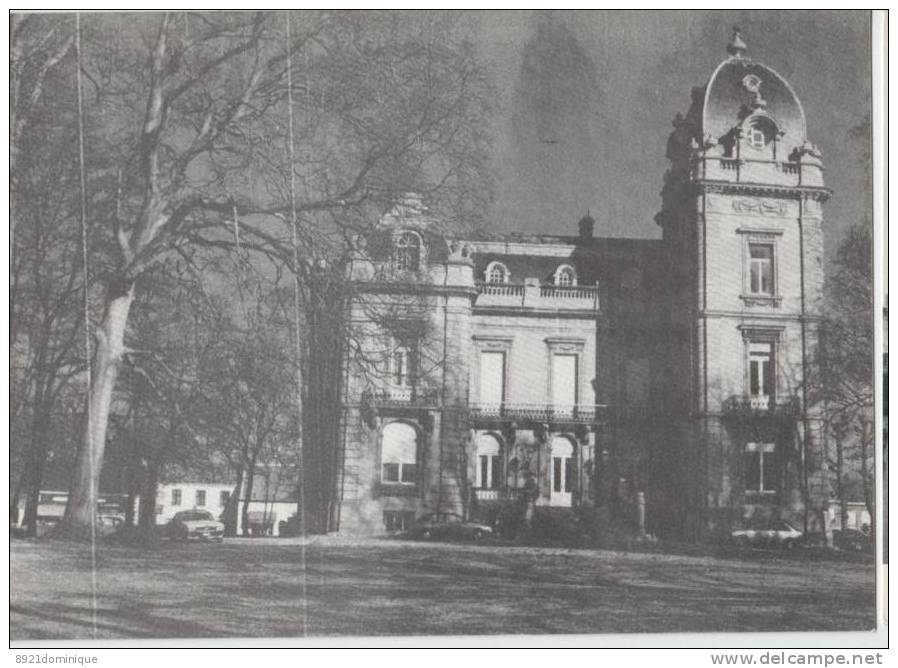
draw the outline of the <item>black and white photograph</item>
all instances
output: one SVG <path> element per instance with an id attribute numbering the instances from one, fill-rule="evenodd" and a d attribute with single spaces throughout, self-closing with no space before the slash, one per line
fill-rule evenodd
<path id="1" fill-rule="evenodd" d="M 880 564 L 888 564 L 887 500 L 887 268 L 881 196 L 885 150 L 882 73 L 887 12 L 866 10 L 442 10 L 422 9 L 15 11 L 9 12 L 9 638 L 11 647 L 90 646 L 125 642 L 202 647 L 247 641 L 389 643 L 418 638 L 437 646 L 585 643 L 621 633 L 633 647 L 657 634 L 726 634 L 736 648 L 758 633 L 799 633 L 872 647 L 888 600 Z"/>

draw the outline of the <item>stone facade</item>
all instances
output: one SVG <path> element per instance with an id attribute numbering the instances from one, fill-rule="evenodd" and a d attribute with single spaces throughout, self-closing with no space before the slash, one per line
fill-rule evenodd
<path id="1" fill-rule="evenodd" d="M 738 525 L 784 517 L 813 531 L 826 515 L 821 426 L 808 392 L 809 365 L 816 345 L 822 285 L 822 205 L 827 199 L 819 151 L 807 141 L 804 112 L 791 87 L 775 71 L 748 58 L 738 34 L 706 86 L 694 90 L 692 108 L 676 119 L 666 152 L 671 164 L 663 182 L 660 240 L 600 238 L 589 215 L 580 221 L 577 235 L 458 238 L 443 234 L 422 203 L 414 198 L 401 202 L 383 218 L 376 234 L 361 241 L 349 269 L 356 295 L 349 308 L 355 349 L 349 354 L 344 392 L 344 463 L 340 486 L 340 530 L 367 533 L 402 528 L 424 513 L 439 511 L 474 517 L 487 506 L 532 493 L 537 506 L 620 508 L 644 496 L 648 531 L 697 537 L 726 534 Z"/>
<path id="2" fill-rule="evenodd" d="M 808 530 L 822 530 L 826 493 L 821 421 L 813 403 L 810 379 L 820 317 L 823 280 L 822 206 L 831 193 L 823 186 L 820 152 L 807 140 L 804 112 L 792 88 L 773 70 L 748 58 L 738 33 L 729 47 L 731 54 L 715 71 L 706 87 L 693 90 L 693 103 L 685 117 L 677 116 L 667 150 L 671 166 L 665 178 L 662 212 L 657 216 L 669 253 L 672 271 L 670 377 L 689 402 L 676 449 L 687 464 L 678 483 L 691 492 L 671 523 L 690 535 L 727 534 L 735 524 L 765 524 L 773 517 L 783 517 Z"/>

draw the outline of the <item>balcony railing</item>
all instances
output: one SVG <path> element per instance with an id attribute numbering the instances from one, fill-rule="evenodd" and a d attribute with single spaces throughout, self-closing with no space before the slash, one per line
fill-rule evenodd
<path id="1" fill-rule="evenodd" d="M 438 403 L 439 393 L 437 389 L 424 389 L 412 387 L 391 387 L 375 390 L 369 390 L 363 394 L 362 401 L 373 405 L 388 406 L 433 405 Z"/>
<path id="2" fill-rule="evenodd" d="M 599 292 L 597 284 L 592 286 L 584 285 L 573 286 L 541 285 L 535 282 L 531 284 L 508 284 L 479 282 L 476 284 L 477 296 L 476 306 L 491 307 L 579 310 L 599 311 Z"/>
<path id="3" fill-rule="evenodd" d="M 513 500 L 520 498 L 523 494 L 523 490 L 515 489 L 499 489 L 475 488 L 474 492 L 477 501 L 494 502 Z"/>
<path id="4" fill-rule="evenodd" d="M 585 286 L 568 286 L 542 285 L 540 288 L 540 298 L 557 299 L 592 300 L 596 299 L 597 292 L 595 287 Z"/>
<path id="5" fill-rule="evenodd" d="M 501 404 L 475 404 L 470 407 L 470 416 L 475 419 L 515 420 L 545 422 L 566 422 L 591 423 L 595 421 L 597 413 L 603 407 L 594 405 L 574 405 L 562 406 L 550 404 L 515 403 L 503 403 Z"/>
<path id="6" fill-rule="evenodd" d="M 734 395 L 723 402 L 723 413 L 730 415 L 744 415 L 748 417 L 759 416 L 772 416 L 788 418 L 796 418 L 800 413 L 800 402 L 798 397 L 792 396 L 784 398 L 779 398 L 763 395 Z"/>
<path id="7" fill-rule="evenodd" d="M 740 158 L 712 156 L 697 158 L 693 164 L 693 178 L 726 181 L 741 183 L 759 183 L 792 186 L 800 186 L 823 187 L 823 169 L 821 165 L 811 162 L 803 162 L 768 160 L 756 160 Z"/>
<path id="8" fill-rule="evenodd" d="M 487 283 L 477 283 L 478 294 L 508 297 L 519 297 L 523 298 L 526 287 L 522 284 L 509 284 Z"/>

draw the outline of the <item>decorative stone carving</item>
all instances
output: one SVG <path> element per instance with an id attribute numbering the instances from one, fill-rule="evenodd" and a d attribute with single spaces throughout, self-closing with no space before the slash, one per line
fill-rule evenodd
<path id="1" fill-rule="evenodd" d="M 458 262 L 469 263 L 471 258 L 471 250 L 468 244 L 463 245 L 457 240 L 447 240 L 447 246 L 450 262 Z"/>
<path id="2" fill-rule="evenodd" d="M 783 216 L 787 215 L 787 207 L 785 202 L 779 201 L 760 200 L 750 199 L 733 199 L 732 204 L 733 210 L 739 213 L 752 213 L 760 215 Z"/>
<path id="3" fill-rule="evenodd" d="M 752 96 L 752 108 L 762 108 L 766 106 L 766 101 L 761 97 L 760 88 L 762 81 L 756 74 L 747 74 L 742 80 L 742 85 Z"/>

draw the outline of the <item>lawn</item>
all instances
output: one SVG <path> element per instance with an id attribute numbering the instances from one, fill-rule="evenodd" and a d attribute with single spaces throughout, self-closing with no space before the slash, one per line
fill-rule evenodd
<path id="1" fill-rule="evenodd" d="M 480 545 L 450 545 L 383 540 L 354 541 L 326 538 L 305 545 L 264 540 L 201 544 L 164 544 L 148 549 L 102 544 L 96 558 L 97 638 L 113 638 L 322 636 L 326 635 L 667 632 L 682 631 L 868 630 L 874 626 L 874 564 L 766 556 L 752 559 Z M 92 638 L 91 552 L 84 546 L 53 542 L 16 540 L 10 544 L 10 640 Z"/>

